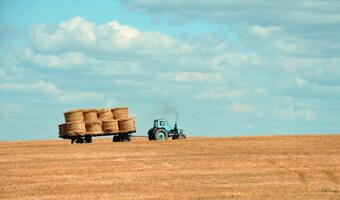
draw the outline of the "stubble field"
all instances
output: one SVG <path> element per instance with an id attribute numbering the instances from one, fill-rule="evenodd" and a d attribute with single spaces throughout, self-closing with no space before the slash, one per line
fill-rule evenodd
<path id="1" fill-rule="evenodd" d="M 17 142 L 0 142 L 0 199 L 340 199 L 340 135 L 314 135 L 312 136 L 276 136 L 254 137 L 208 138 L 201 137 L 191 138 L 180 141 L 150 142 L 145 138 L 135 138 L 129 143 L 112 143 L 111 138 L 95 138 L 92 144 L 71 144 L 67 141 L 61 140 Z"/>

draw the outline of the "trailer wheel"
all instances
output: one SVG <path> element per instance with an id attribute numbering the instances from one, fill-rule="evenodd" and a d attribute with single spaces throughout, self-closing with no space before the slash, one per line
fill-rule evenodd
<path id="1" fill-rule="evenodd" d="M 119 136 L 113 136 L 113 142 L 119 142 Z"/>
<path id="2" fill-rule="evenodd" d="M 85 136 L 85 143 L 92 143 L 92 137 L 90 135 L 86 135 L 88 136 Z"/>
<path id="3" fill-rule="evenodd" d="M 76 143 L 84 143 L 84 139 L 85 138 L 81 137 L 76 139 Z"/>

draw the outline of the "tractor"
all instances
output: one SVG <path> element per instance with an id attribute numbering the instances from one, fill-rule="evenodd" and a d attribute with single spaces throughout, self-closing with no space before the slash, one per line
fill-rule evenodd
<path id="1" fill-rule="evenodd" d="M 178 128 L 177 124 L 177 120 L 176 120 L 174 128 L 172 129 L 167 120 L 163 119 L 155 119 L 154 122 L 153 128 L 149 129 L 148 134 L 149 141 L 150 140 L 167 140 L 169 136 L 170 137 L 174 140 L 177 139 L 185 139 L 186 137 L 186 136 L 181 128 Z"/>

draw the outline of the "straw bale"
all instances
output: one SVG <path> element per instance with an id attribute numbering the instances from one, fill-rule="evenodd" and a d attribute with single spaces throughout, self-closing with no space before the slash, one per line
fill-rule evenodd
<path id="1" fill-rule="evenodd" d="M 112 108 L 111 111 L 113 115 L 113 118 L 116 119 L 125 119 L 129 118 L 129 116 L 128 107 L 123 107 L 119 108 Z"/>
<path id="2" fill-rule="evenodd" d="M 64 123 L 65 124 L 60 124 L 59 127 L 59 136 L 65 136 L 66 134 L 66 124 Z"/>
<path id="3" fill-rule="evenodd" d="M 87 133 L 94 134 L 101 134 L 103 132 L 102 127 L 102 122 L 100 120 L 96 120 L 96 121 L 87 122 L 85 123 L 86 131 Z"/>
<path id="4" fill-rule="evenodd" d="M 118 121 L 116 120 L 112 120 L 108 121 L 103 121 L 102 124 L 102 128 L 104 133 L 118 133 L 119 131 L 118 125 Z"/>
<path id="5" fill-rule="evenodd" d="M 84 110 L 83 113 L 85 122 L 96 122 L 98 119 L 97 114 L 97 110 L 95 109 L 86 109 L 88 110 Z"/>
<path id="6" fill-rule="evenodd" d="M 73 111 L 69 111 L 64 113 L 66 123 L 67 122 L 84 122 L 83 110 L 71 110 Z"/>
<path id="7" fill-rule="evenodd" d="M 113 120 L 113 118 L 112 113 L 110 109 L 100 109 L 102 110 L 98 110 L 98 118 L 102 121 L 108 121 Z"/>
<path id="8" fill-rule="evenodd" d="M 68 122 L 70 123 L 66 123 L 66 131 L 67 135 L 71 136 L 84 135 L 85 135 L 86 131 L 85 123 L 83 122 Z"/>
<path id="9" fill-rule="evenodd" d="M 119 131 L 135 131 L 136 129 L 134 118 L 130 117 L 130 118 L 118 120 Z"/>

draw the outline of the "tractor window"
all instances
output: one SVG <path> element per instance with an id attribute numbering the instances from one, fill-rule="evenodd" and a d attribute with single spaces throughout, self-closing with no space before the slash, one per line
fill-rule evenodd
<path id="1" fill-rule="evenodd" d="M 160 126 L 165 126 L 169 123 L 167 121 L 160 121 Z"/>

